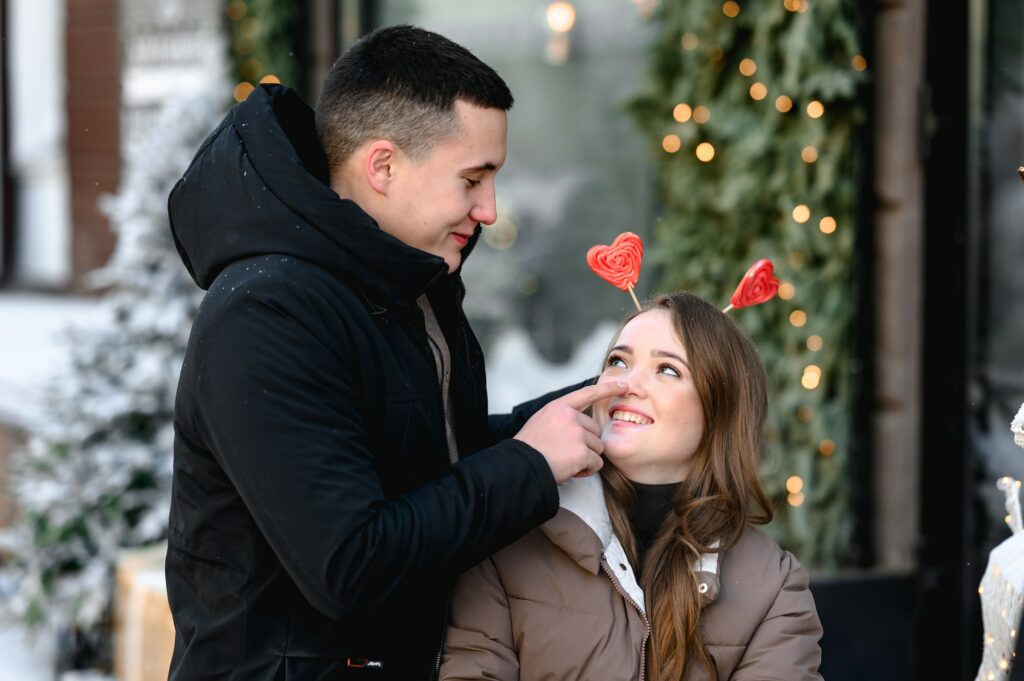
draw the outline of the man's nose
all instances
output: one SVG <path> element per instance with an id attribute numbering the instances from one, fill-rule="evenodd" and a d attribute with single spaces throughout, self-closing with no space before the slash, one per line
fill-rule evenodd
<path id="1" fill-rule="evenodd" d="M 496 200 L 494 187 L 492 183 L 487 183 L 486 187 L 482 187 L 477 200 L 470 212 L 471 219 L 485 225 L 491 225 L 497 220 Z"/>

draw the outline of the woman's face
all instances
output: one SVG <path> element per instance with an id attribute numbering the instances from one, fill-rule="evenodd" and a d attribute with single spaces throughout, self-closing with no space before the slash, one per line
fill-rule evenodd
<path id="1" fill-rule="evenodd" d="M 629 385 L 625 393 L 594 405 L 593 415 L 602 429 L 605 456 L 629 479 L 641 483 L 656 484 L 682 481 L 687 475 L 690 460 L 700 442 L 703 432 L 703 412 L 691 375 L 686 351 L 674 328 L 670 311 L 656 308 L 640 314 L 625 325 L 608 355 L 599 382 L 620 381 Z"/>

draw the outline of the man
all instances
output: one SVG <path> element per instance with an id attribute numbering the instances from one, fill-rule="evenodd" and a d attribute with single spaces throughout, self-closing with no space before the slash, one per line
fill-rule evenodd
<path id="1" fill-rule="evenodd" d="M 470 53 L 438 35 L 410 27 L 393 27 L 370 34 L 337 61 L 327 79 L 315 116 L 287 87 L 263 86 L 233 110 L 205 142 L 169 199 L 172 229 L 185 265 L 206 294 L 193 327 L 180 379 L 175 411 L 174 474 L 166 572 L 176 634 L 171 679 L 429 679 L 435 675 L 444 633 L 449 585 L 458 574 L 554 515 L 558 505 L 556 483 L 601 467 L 597 425 L 580 411 L 623 388 L 590 386 L 522 406 L 508 417 L 487 419 L 482 353 L 462 312 L 461 266 L 479 237 L 480 225 L 495 222 L 494 178 L 506 158 L 506 112 L 513 100 L 503 80 Z"/>

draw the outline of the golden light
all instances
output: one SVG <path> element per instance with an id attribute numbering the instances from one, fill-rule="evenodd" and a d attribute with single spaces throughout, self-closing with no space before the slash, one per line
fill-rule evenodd
<path id="1" fill-rule="evenodd" d="M 781 284 L 778 290 L 778 294 L 781 299 L 786 300 L 791 300 L 795 295 L 795 289 L 794 285 L 788 282 L 786 282 Z"/>
<path id="2" fill-rule="evenodd" d="M 820 383 L 821 375 L 820 368 L 814 365 L 810 365 L 805 368 L 801 381 L 801 384 L 805 389 L 812 390 L 818 387 Z"/>
<path id="3" fill-rule="evenodd" d="M 813 352 L 816 352 L 821 350 L 823 346 L 823 340 L 821 336 L 817 335 L 811 335 L 807 340 L 806 344 L 808 349 Z"/>
<path id="4" fill-rule="evenodd" d="M 809 8 L 809 4 L 808 0 L 800 0 L 798 9 L 797 11 L 801 13 L 806 12 Z"/>
<path id="5" fill-rule="evenodd" d="M 862 55 L 859 54 L 852 57 L 851 62 L 852 67 L 857 71 L 865 71 L 867 68 L 867 62 L 866 58 Z"/>
<path id="6" fill-rule="evenodd" d="M 247 7 L 245 3 L 240 0 L 235 0 L 228 4 L 225 11 L 230 19 L 236 21 L 242 17 L 247 12 Z"/>
<path id="7" fill-rule="evenodd" d="M 698 36 L 696 34 L 687 32 L 683 35 L 681 40 L 681 44 L 684 49 L 692 51 L 698 47 L 700 43 Z"/>
<path id="8" fill-rule="evenodd" d="M 493 225 L 484 230 L 482 235 L 486 244 L 496 250 L 502 251 L 511 248 L 517 241 L 519 229 L 513 220 L 514 214 L 508 209 L 503 201 L 499 200 L 497 204 L 497 218 Z"/>
<path id="9" fill-rule="evenodd" d="M 749 91 L 750 96 L 756 101 L 760 101 L 766 98 L 768 92 L 766 86 L 760 82 L 755 82 L 750 86 Z"/>
<path id="10" fill-rule="evenodd" d="M 250 58 L 241 66 L 241 75 L 248 80 L 253 81 L 257 80 L 262 72 L 263 74 L 263 66 L 262 62 L 255 58 Z"/>
<path id="11" fill-rule="evenodd" d="M 674 153 L 678 152 L 682 145 L 681 140 L 676 134 L 667 134 L 662 141 L 663 150 L 669 153 Z"/>
<path id="12" fill-rule="evenodd" d="M 815 119 L 820 118 L 824 113 L 824 106 L 819 100 L 813 100 L 807 104 L 806 110 L 807 114 L 810 118 Z"/>
<path id="13" fill-rule="evenodd" d="M 807 321 L 807 314 L 802 310 L 795 310 L 789 315 L 789 320 L 792 326 L 799 328 L 804 326 Z"/>
<path id="14" fill-rule="evenodd" d="M 804 502 L 805 498 L 803 493 L 799 493 L 795 494 L 789 494 L 787 498 L 788 503 L 793 507 L 797 507 L 801 506 Z"/>
<path id="15" fill-rule="evenodd" d="M 775 108 L 781 113 L 785 113 L 791 110 L 793 105 L 791 98 L 785 95 L 779 95 L 775 101 Z"/>
<path id="16" fill-rule="evenodd" d="M 820 442 L 818 449 L 819 453 L 823 456 L 830 456 L 834 453 L 836 449 L 836 445 L 834 441 L 830 439 L 825 439 Z"/>
<path id="17" fill-rule="evenodd" d="M 796 494 L 801 492 L 804 486 L 804 481 L 799 476 L 793 475 L 788 478 L 785 484 L 786 490 L 791 494 Z"/>
<path id="18" fill-rule="evenodd" d="M 797 411 L 797 416 L 800 421 L 805 422 L 810 422 L 813 417 L 813 409 L 810 407 L 805 405 L 800 407 Z"/>
<path id="19" fill-rule="evenodd" d="M 251 83 L 243 81 L 234 88 L 233 96 L 236 102 L 243 102 L 255 88 Z"/>
<path id="20" fill-rule="evenodd" d="M 800 0 L 784 0 L 783 4 L 786 9 L 791 12 L 798 12 L 800 5 Z"/>
<path id="21" fill-rule="evenodd" d="M 735 18 L 741 12 L 739 4 L 733 0 L 727 0 L 722 7 L 723 14 L 730 18 Z"/>
<path id="22" fill-rule="evenodd" d="M 678 122 L 683 123 L 688 121 L 692 116 L 693 110 L 688 104 L 680 103 L 673 108 L 673 118 Z"/>
<path id="23" fill-rule="evenodd" d="M 738 68 L 741 74 L 745 76 L 751 76 L 756 72 L 757 68 L 756 63 L 751 58 L 744 58 L 740 63 Z"/>
<path id="24" fill-rule="evenodd" d="M 703 124 L 707 123 L 710 120 L 711 114 L 710 110 L 705 105 L 700 105 L 693 109 L 693 119 L 696 123 Z"/>
<path id="25" fill-rule="evenodd" d="M 815 147 L 811 146 L 807 146 L 802 149 L 801 154 L 801 159 L 806 163 L 810 164 L 815 162 L 818 158 L 818 153 Z"/>
<path id="26" fill-rule="evenodd" d="M 703 142 L 696 146 L 695 152 L 698 159 L 703 162 L 710 162 L 715 156 L 715 149 L 711 143 Z"/>
<path id="27" fill-rule="evenodd" d="M 819 222 L 819 228 L 822 233 L 827 234 L 831 234 L 835 232 L 837 228 L 836 220 L 830 216 L 824 216 Z"/>
<path id="28" fill-rule="evenodd" d="M 802 224 L 807 222 L 810 218 L 810 210 L 808 206 L 803 204 L 800 204 L 795 207 L 792 212 L 792 217 L 795 222 Z"/>
<path id="29" fill-rule="evenodd" d="M 546 15 L 549 28 L 554 32 L 559 33 L 567 33 L 573 28 L 576 18 L 576 11 L 573 5 L 568 2 L 553 2 L 548 6 Z"/>
<path id="30" fill-rule="evenodd" d="M 261 84 L 280 84 L 281 82 L 277 76 L 273 74 L 269 74 L 261 78 L 259 82 Z"/>

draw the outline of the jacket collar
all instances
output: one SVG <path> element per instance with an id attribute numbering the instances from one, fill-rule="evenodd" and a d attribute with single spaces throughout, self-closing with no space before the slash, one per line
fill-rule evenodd
<path id="1" fill-rule="evenodd" d="M 619 538 L 615 535 L 606 504 L 603 486 L 599 474 L 582 478 L 572 478 L 559 486 L 559 511 L 553 519 L 542 525 L 541 529 L 551 542 L 560 548 L 583 568 L 596 575 L 600 572 L 602 560 L 606 561 L 619 584 L 642 611 L 646 612 L 643 591 L 638 582 L 636 571 L 629 561 Z M 719 588 L 720 553 L 704 553 L 692 566 L 697 574 L 702 604 L 706 606 L 717 599 Z"/>

